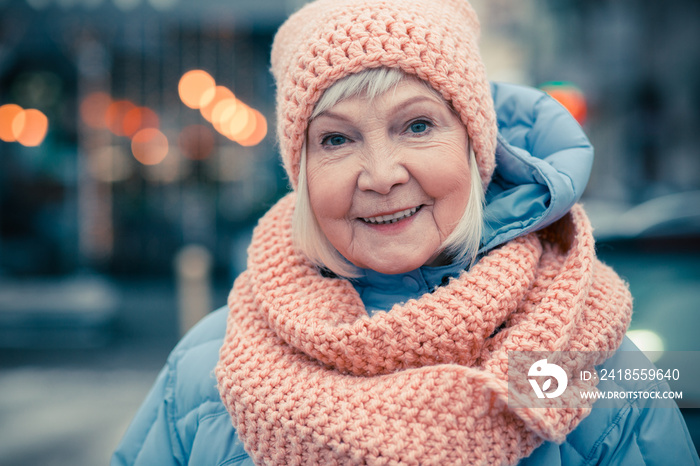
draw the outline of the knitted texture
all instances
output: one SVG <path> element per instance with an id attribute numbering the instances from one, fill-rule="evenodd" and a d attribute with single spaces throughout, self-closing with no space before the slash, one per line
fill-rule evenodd
<path id="1" fill-rule="evenodd" d="M 345 76 L 368 69 L 381 67 L 398 68 L 427 82 L 451 103 L 465 125 L 474 150 L 483 186 L 487 186 L 494 170 L 497 127 L 490 90 L 478 48 L 480 28 L 476 14 L 466 0 L 320 0 L 306 5 L 281 26 L 274 40 L 271 57 L 272 69 L 277 85 L 277 131 L 283 162 L 292 184 L 296 188 L 298 180 L 301 153 L 310 116 L 315 105 L 326 89 Z"/>
<path id="2" fill-rule="evenodd" d="M 596 260 L 591 229 L 582 208 L 576 206 L 562 219 L 545 230 L 512 241 L 486 255 L 471 270 L 429 294 L 369 317 L 350 281 L 322 276 L 292 245 L 290 224 L 295 194 L 288 195 L 261 219 L 249 250 L 248 269 L 236 281 L 230 296 L 227 330 L 216 371 L 220 393 L 246 449 L 257 464 L 512 464 L 531 453 L 544 439 L 561 443 L 588 413 L 591 406 L 560 408 L 511 407 L 508 403 L 508 353 L 514 351 L 552 351 L 613 352 L 621 342 L 631 317 L 631 298 L 624 282 L 609 268 Z M 596 390 L 589 382 L 571 380 L 579 389 Z M 605 355 L 592 362 L 600 364 Z"/>

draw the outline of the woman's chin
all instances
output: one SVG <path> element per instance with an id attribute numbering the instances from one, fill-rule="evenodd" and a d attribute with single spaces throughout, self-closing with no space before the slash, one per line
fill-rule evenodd
<path id="1" fill-rule="evenodd" d="M 362 268 L 370 269 L 376 272 L 388 275 L 392 275 L 406 273 L 421 267 L 423 265 L 423 261 L 414 259 L 409 261 L 404 260 L 400 261 L 387 260 L 387 261 L 374 260 L 362 266 Z"/>

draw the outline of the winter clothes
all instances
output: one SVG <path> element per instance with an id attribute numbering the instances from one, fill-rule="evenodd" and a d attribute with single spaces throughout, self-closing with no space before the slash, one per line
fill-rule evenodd
<path id="1" fill-rule="evenodd" d="M 336 454 L 354 449 L 361 436 L 339 440 L 353 421 L 342 403 L 355 402 L 369 415 L 386 412 L 419 394 L 424 378 L 411 383 L 411 376 L 433 374 L 431 381 L 447 390 L 428 390 L 422 400 L 428 413 L 439 414 L 443 405 L 466 415 L 437 425 L 441 433 L 416 427 L 409 435 L 400 420 L 393 424 L 378 418 L 399 433 L 401 449 L 385 438 L 372 449 L 360 442 L 359 455 L 427 454 L 414 449 L 425 443 L 427 450 L 447 436 L 476 449 L 480 459 L 510 460 L 531 453 L 518 464 L 700 464 L 678 408 L 656 409 L 657 401 L 645 399 L 618 400 L 606 407 L 565 413 L 559 418 L 510 412 L 501 400 L 503 375 L 497 354 L 510 344 L 521 323 L 527 327 L 534 308 L 521 313 L 495 305 L 489 318 L 475 323 L 476 335 L 462 334 L 459 330 L 471 324 L 467 311 L 454 317 L 465 320 L 463 325 L 440 313 L 441 306 L 431 306 L 446 327 L 422 317 L 426 303 L 452 302 L 450 309 L 466 306 L 482 317 L 485 304 L 516 299 L 507 292 L 511 285 L 480 301 L 478 285 L 468 292 L 470 272 L 443 284 L 442 276 L 458 276 L 455 266 L 435 269 L 426 268 L 393 277 L 369 272 L 354 285 L 365 307 L 386 310 L 398 303 L 406 303 L 370 319 L 359 315 L 362 305 L 347 283 L 333 283 L 333 292 L 352 297 L 335 303 L 343 312 L 319 309 L 307 327 L 301 324 L 308 316 L 291 313 L 289 320 L 274 314 L 277 306 L 263 303 L 275 289 L 260 294 L 259 306 L 233 299 L 234 314 L 250 308 L 252 314 L 230 319 L 230 332 L 223 346 L 219 374 L 221 389 L 240 431 L 236 430 L 218 392 L 213 373 L 225 333 L 227 309 L 218 310 L 190 332 L 176 348 L 114 456 L 112 464 L 253 464 L 243 447 L 245 442 L 255 458 L 282 462 L 275 454 L 304 458 L 304 452 L 326 456 L 325 447 L 337 445 Z M 541 93 L 516 86 L 494 85 L 493 93 L 499 124 L 497 168 L 486 195 L 489 223 L 485 231 L 483 256 L 473 270 L 484 270 L 496 258 L 509 266 L 545 260 L 547 270 L 568 270 L 564 282 L 601 268 L 592 258 L 581 261 L 582 267 L 565 266 L 567 251 L 577 251 L 576 242 L 556 244 L 567 236 L 565 224 L 573 227 L 571 239 L 589 235 L 576 226 L 586 224 L 578 209 L 540 234 L 530 233 L 556 221 L 579 198 L 589 172 L 592 152 L 580 129 L 560 106 Z M 616 346 L 620 328 L 607 321 L 605 336 L 582 325 L 565 325 L 567 306 L 540 309 L 535 298 L 531 307 L 554 313 L 556 326 L 541 328 L 541 337 L 522 335 L 526 341 L 563 343 L 571 335 L 575 346 L 581 340 L 578 331 L 591 332 L 594 341 Z M 296 370 L 311 372 L 320 386 L 328 386 L 339 398 L 319 398 L 315 405 L 302 388 L 279 374 Z M 418 323 L 436 331 L 424 334 L 431 346 L 410 346 L 399 351 L 392 332 L 383 333 L 380 323 L 394 326 L 416 341 L 422 335 L 410 331 Z M 249 369 L 259 374 L 264 364 L 254 364 L 256 356 L 267 365 L 268 351 L 278 352 L 289 365 L 270 369 L 268 379 L 281 381 L 267 385 L 254 374 L 248 387 L 241 374 Z M 668 389 L 664 382 L 618 382 L 600 382 L 598 389 L 654 391 Z M 493 365 L 450 359 L 460 355 L 448 345 L 461 345 L 471 341 Z M 352 356 L 331 343 L 338 334 L 346 349 L 359 350 L 388 341 L 384 358 Z M 366 398 L 325 379 L 330 373 L 333 380 L 348 379 L 376 391 Z M 475 419 L 492 419 L 499 426 L 494 439 L 469 437 L 486 427 Z M 486 418 L 474 417 L 487 391 L 496 398 Z M 258 327 L 257 338 L 235 344 L 234 328 L 247 331 Z M 388 377 L 389 365 L 401 369 L 395 377 L 406 382 L 384 387 L 377 381 Z M 279 334 L 304 352 L 266 345 Z M 247 273 L 237 286 L 248 288 L 254 278 L 257 289 L 266 285 L 260 271 L 256 278 Z M 366 329 L 367 340 L 359 346 L 344 331 L 356 328 Z M 600 312 L 590 322 L 615 316 L 625 308 Z M 552 276 L 535 284 L 546 295 L 548 286 L 557 286 Z M 314 431 L 328 443 L 307 443 L 303 437 Z M 618 355 L 598 366 L 609 370 L 618 366 Z M 454 344 L 440 336 L 454 324 Z M 296 449 L 288 448 L 287 435 L 301 439 Z M 474 395 L 468 399 L 452 398 L 459 395 L 458 386 Z M 618 351 L 638 351 L 627 339 Z M 434 291 L 422 302 L 412 300 L 427 291 Z M 270 274 L 268 278 L 283 287 L 287 282 Z M 470 298 L 459 304 L 453 299 L 461 293 Z M 427 426 L 419 410 L 413 420 Z M 497 433 L 513 435 L 511 444 Z M 494 452 L 488 453 L 488 441 L 494 441 Z M 317 337 L 328 345 L 310 344 Z M 459 448 L 447 448 L 445 455 L 452 455 Z M 292 267 L 306 267 L 295 260 Z M 484 376 L 484 384 L 472 383 Z M 308 275 L 311 284 L 319 277 Z M 536 268 L 523 267 L 536 275 Z M 507 322 L 501 330 L 498 320 Z M 264 318 L 257 312 L 264 307 Z"/>
<path id="2" fill-rule="evenodd" d="M 589 412 L 591 407 L 543 408 L 535 404 L 513 409 L 509 403 L 509 383 L 516 383 L 515 370 L 509 359 L 511 351 L 596 351 L 598 365 L 620 345 L 631 316 L 631 298 L 626 286 L 614 272 L 595 259 L 592 232 L 582 208 L 576 206 L 570 214 L 548 228 L 511 241 L 483 257 L 480 262 L 444 287 L 370 318 L 349 280 L 324 277 L 302 253 L 295 251 L 290 231 L 294 200 L 291 194 L 270 210 L 260 221 L 251 243 L 247 270 L 237 279 L 229 300 L 228 328 L 217 371 L 220 392 L 242 440 L 256 463 L 265 464 L 443 464 L 513 464 L 545 440 L 563 442 L 568 434 Z M 576 389 L 594 390 L 594 382 L 571 378 L 569 394 L 578 395 Z M 577 373 L 584 367 L 570 367 L 570 373 Z"/>
<path id="3" fill-rule="evenodd" d="M 213 370 L 218 360 L 229 311 L 226 306 L 211 314 L 190 331 L 173 351 L 112 459 L 111 465 L 160 466 L 191 465 L 252 466 L 254 462 L 247 453 L 220 398 Z M 681 414 L 677 408 L 659 408 L 657 400 L 617 400 L 613 406 L 604 408 L 593 407 L 590 414 L 569 434 L 563 443 L 544 442 L 528 457 L 519 462 L 524 466 L 587 465 L 604 464 L 630 466 L 653 464 L 696 465 L 700 464 Z M 608 381 L 598 385 L 599 390 L 640 390 L 650 392 L 669 389 L 665 383 L 651 382 L 624 383 Z M 617 367 L 617 358 L 613 357 L 598 367 L 609 371 Z M 639 350 L 625 338 L 618 352 Z"/>

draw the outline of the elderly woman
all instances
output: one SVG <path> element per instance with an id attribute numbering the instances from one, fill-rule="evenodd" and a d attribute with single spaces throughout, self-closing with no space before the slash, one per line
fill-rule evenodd
<path id="1" fill-rule="evenodd" d="M 306 5 L 281 27 L 273 44 L 272 67 L 278 86 L 278 135 L 284 164 L 294 189 L 261 219 L 251 242 L 247 269 L 236 281 L 227 307 L 206 318 L 177 346 L 113 458 L 113 464 L 540 464 L 699 464 L 678 408 L 656 409 L 650 399 L 620 400 L 601 409 L 585 405 L 550 408 L 510 403 L 508 354 L 515 351 L 574 351 L 610 355 L 619 348 L 637 351 L 624 336 L 631 314 L 631 299 L 624 283 L 595 257 L 592 233 L 583 209 L 574 205 L 586 185 L 593 151 L 572 116 L 544 94 L 523 87 L 488 84 L 477 48 L 478 19 L 464 0 L 322 0 Z M 652 383 L 626 386 L 625 390 L 659 390 Z M 570 382 L 595 391 L 594 383 Z M 614 358 L 598 366 L 611 369 Z"/>

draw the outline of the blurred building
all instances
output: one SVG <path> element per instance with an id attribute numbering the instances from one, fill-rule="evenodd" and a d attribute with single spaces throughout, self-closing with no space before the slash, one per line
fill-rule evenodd
<path id="1" fill-rule="evenodd" d="M 275 28 L 296 6 L 294 2 L 274 1 L 240 2 L 114 1 L 0 1 L 0 103 L 41 110 L 48 117 L 48 132 L 39 146 L 29 148 L 19 143 L 0 141 L 0 275 L 65 275 L 84 270 L 126 275 L 171 274 L 174 253 L 185 244 L 197 243 L 212 251 L 216 267 L 226 271 L 237 261 L 238 242 L 260 214 L 287 189 L 274 148 L 274 88 L 268 70 L 270 44 Z M 184 105 L 178 94 L 178 82 L 185 71 L 203 69 L 241 101 L 259 111 L 268 121 L 270 132 L 254 146 L 238 144 L 219 133 L 199 112 Z M 133 136 L 146 116 L 156 120 L 153 125 L 165 138 L 167 155 L 158 164 L 138 159 Z M 96 96 L 105 96 L 112 105 L 100 107 Z"/>

